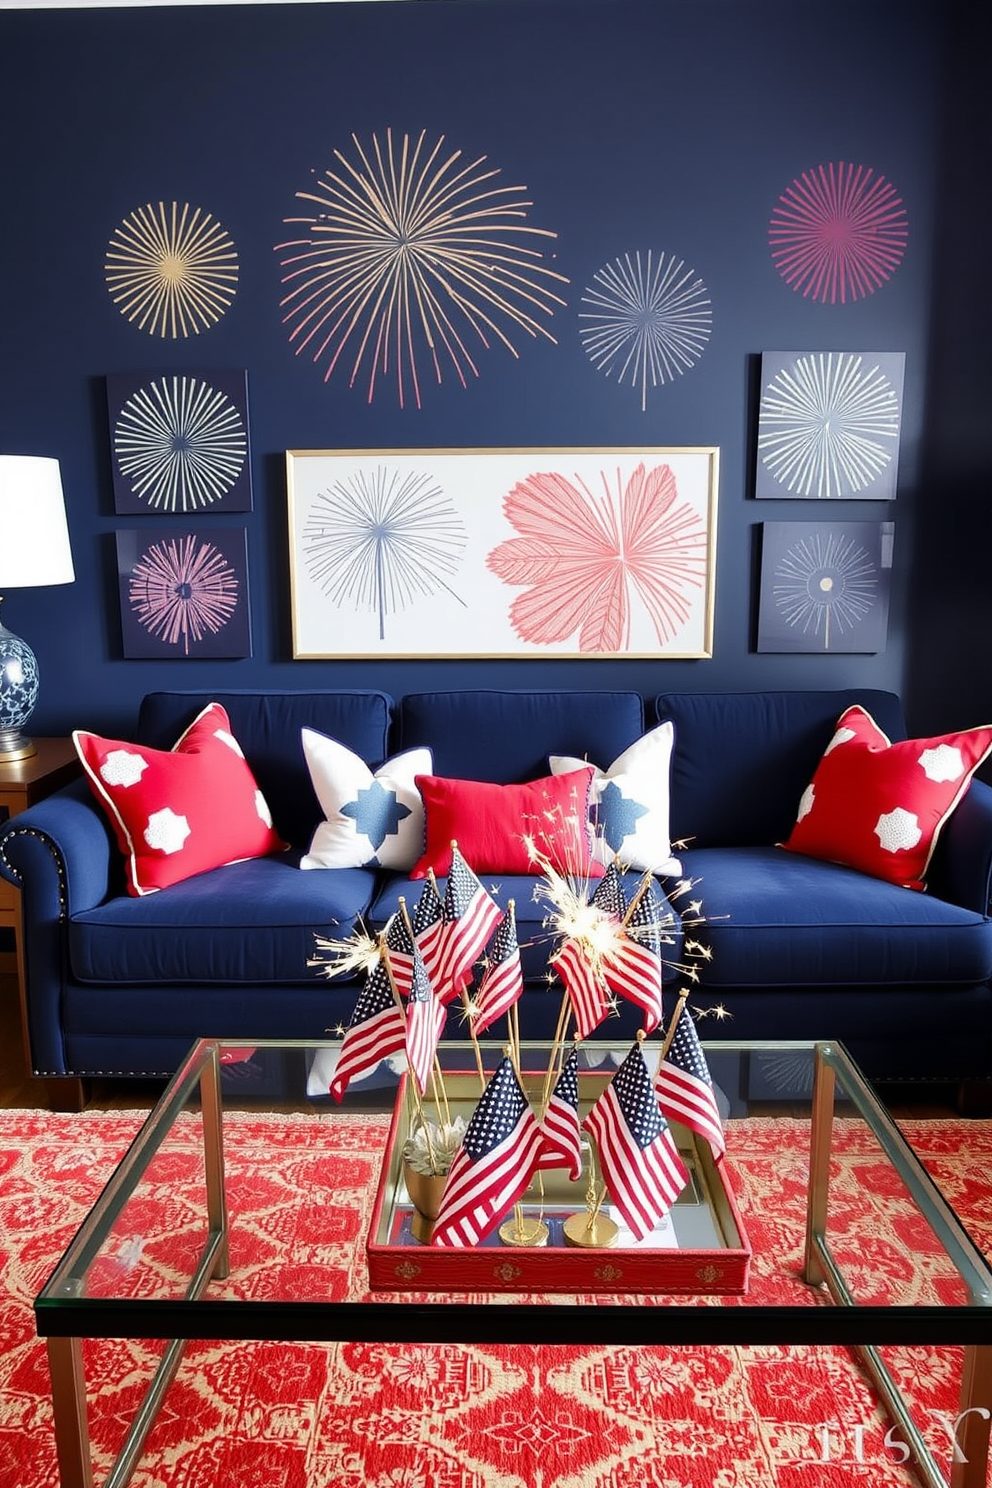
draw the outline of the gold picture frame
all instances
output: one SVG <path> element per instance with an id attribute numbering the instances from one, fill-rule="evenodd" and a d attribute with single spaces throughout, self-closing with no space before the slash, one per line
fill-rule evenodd
<path id="1" fill-rule="evenodd" d="M 336 450 L 293 450 L 286 453 L 293 649 L 294 659 L 363 658 L 641 658 L 696 659 L 712 657 L 719 453 L 715 446 L 667 447 Z"/>

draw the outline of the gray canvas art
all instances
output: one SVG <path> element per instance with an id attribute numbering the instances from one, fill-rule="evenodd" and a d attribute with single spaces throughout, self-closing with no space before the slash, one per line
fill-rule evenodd
<path id="1" fill-rule="evenodd" d="M 762 524 L 762 549 L 757 651 L 761 652 L 844 653 L 873 653 L 885 650 L 894 530 L 892 522 L 847 522 L 827 523 L 771 522 Z"/>

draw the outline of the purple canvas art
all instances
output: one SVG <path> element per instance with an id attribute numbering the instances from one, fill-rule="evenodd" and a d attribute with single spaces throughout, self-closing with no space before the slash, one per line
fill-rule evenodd
<path id="1" fill-rule="evenodd" d="M 130 659 L 240 658 L 250 656 L 251 648 L 247 584 L 247 530 L 233 527 L 220 529 L 163 529 L 121 530 L 116 533 L 118 575 L 124 656 Z"/>

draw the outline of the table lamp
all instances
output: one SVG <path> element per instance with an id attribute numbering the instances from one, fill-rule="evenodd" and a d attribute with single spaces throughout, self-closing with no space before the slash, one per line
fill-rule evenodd
<path id="1" fill-rule="evenodd" d="M 9 589 L 70 583 L 74 576 L 58 460 L 44 457 L 0 455 L 0 598 Z M 22 731 L 36 704 L 39 686 L 37 660 L 27 643 L 7 629 L 0 618 L 0 765 L 28 757 L 37 751 Z"/>

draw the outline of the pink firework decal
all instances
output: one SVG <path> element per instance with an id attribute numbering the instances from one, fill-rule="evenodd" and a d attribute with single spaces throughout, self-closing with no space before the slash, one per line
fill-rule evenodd
<path id="1" fill-rule="evenodd" d="M 805 173 L 782 194 L 770 220 L 769 239 L 773 261 L 786 282 L 806 297 L 830 304 L 867 297 L 891 277 L 902 261 L 908 235 L 905 207 L 891 184 L 868 167 L 841 162 L 819 166 Z"/>
<path id="2" fill-rule="evenodd" d="M 487 566 L 503 583 L 528 587 L 510 606 L 510 619 L 516 633 L 526 642 L 546 645 L 565 642 L 577 632 L 580 651 L 607 653 L 628 650 L 631 618 L 631 584 L 648 613 L 661 647 L 689 620 L 693 593 L 705 583 L 707 535 L 698 511 L 679 497 L 675 476 L 667 463 L 647 470 L 642 462 L 625 483 L 618 472 L 614 490 L 604 470 L 602 499 L 558 473 L 536 473 L 517 483 L 503 500 L 504 513 L 519 535 L 501 543 L 487 555 Z"/>
<path id="3" fill-rule="evenodd" d="M 239 585 L 237 574 L 221 551 L 210 543 L 201 541 L 190 534 L 153 543 L 142 555 L 134 566 L 129 582 L 130 607 L 139 624 L 168 645 L 180 647 L 187 656 L 191 649 L 226 626 L 238 607 Z"/>

